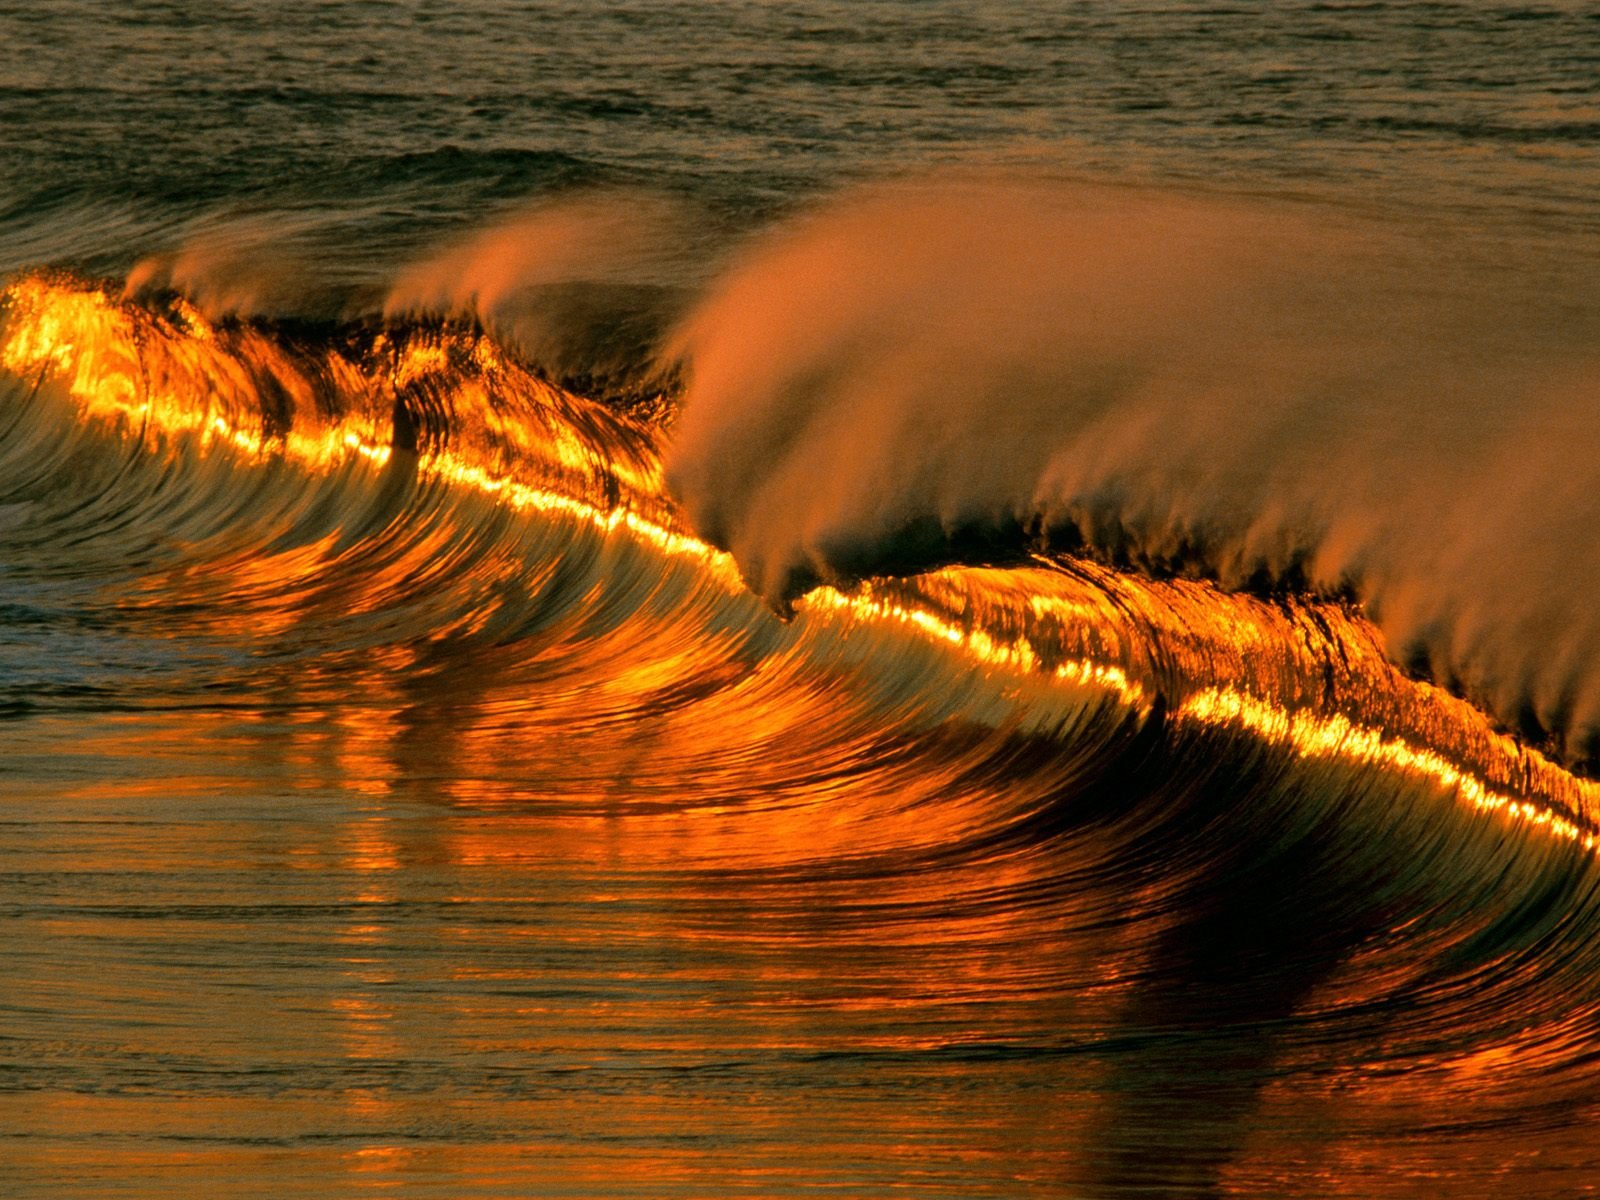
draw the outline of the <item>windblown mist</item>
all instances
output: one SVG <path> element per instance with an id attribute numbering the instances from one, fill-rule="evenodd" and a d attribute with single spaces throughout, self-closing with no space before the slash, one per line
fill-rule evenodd
<path id="1" fill-rule="evenodd" d="M 0 912 L 0 1191 L 21 1196 L 731 1197 L 735 1196 L 1561 1198 L 1600 1190 L 1600 620 L 1589 598 L 1600 586 L 1600 262 L 1594 251 L 1600 22 L 1581 6 L 856 3 L 539 5 L 71 3 L 0 7 Z"/>
<path id="2" fill-rule="evenodd" d="M 1592 756 L 1600 730 L 1600 543 L 1588 535 L 1600 521 L 1600 264 L 1583 244 L 1565 267 L 1497 258 L 1465 232 L 1355 216 L 1307 202 L 1271 204 L 1132 189 L 955 178 L 872 188 L 833 199 L 758 241 L 693 310 L 672 345 L 686 372 L 685 412 L 669 451 L 669 476 L 696 527 L 732 550 L 756 590 L 782 601 L 818 579 L 852 578 L 940 552 L 965 537 L 1060 546 L 1150 571 L 1211 577 L 1230 587 L 1292 585 L 1362 600 L 1402 662 L 1420 661 L 1512 722 L 1523 715 Z"/>

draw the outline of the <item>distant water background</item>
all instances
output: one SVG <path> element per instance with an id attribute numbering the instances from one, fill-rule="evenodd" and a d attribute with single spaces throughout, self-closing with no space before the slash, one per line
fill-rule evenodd
<path id="1" fill-rule="evenodd" d="M 119 266 L 223 211 L 290 212 L 325 227 L 342 260 L 379 270 L 388 256 L 547 190 L 582 183 L 630 183 L 711 196 L 739 211 L 768 211 L 854 176 L 976 158 L 1229 183 L 1289 193 L 1340 183 L 1355 196 L 1425 203 L 1525 223 L 1552 216 L 1593 229 L 1596 13 L 1592 6 L 1422 3 L 1128 4 L 617 4 L 602 8 L 509 4 L 127 4 L 111 15 L 102 5 L 65 3 L 5 6 L 5 262 L 19 266 L 63 259 Z"/>
<path id="2" fill-rule="evenodd" d="M 1592 611 L 1600 469 L 1600 6 L 1571 3 L 512 3 L 0 0 L 0 747 L 0 1195 L 331 1197 L 1561 1197 L 1600 1194 L 1600 795 L 1600 630 Z"/>

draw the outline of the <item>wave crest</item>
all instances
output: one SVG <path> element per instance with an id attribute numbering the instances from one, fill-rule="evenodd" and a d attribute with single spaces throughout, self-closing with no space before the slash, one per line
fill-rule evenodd
<path id="1" fill-rule="evenodd" d="M 1468 704 L 1404 676 L 1387 658 L 1383 636 L 1355 606 L 1339 601 L 1230 594 L 1209 583 L 1118 571 L 1087 560 L 1037 555 L 1006 568 L 959 567 L 812 591 L 786 625 L 742 589 L 734 561 L 694 536 L 664 492 L 659 465 L 664 420 L 614 411 L 546 384 L 480 332 L 436 326 L 293 328 L 261 322 L 212 323 L 178 301 L 160 310 L 118 300 L 100 287 L 67 277 L 33 276 L 10 286 L 0 359 L 10 374 L 65 393 L 85 427 L 103 426 L 135 447 L 157 442 L 182 465 L 221 455 L 247 471 L 283 467 L 313 480 L 351 467 L 381 469 L 374 491 L 422 486 L 567 527 L 572 538 L 630 544 L 633 564 L 612 584 L 631 601 L 583 593 L 562 602 L 616 615 L 661 592 L 657 574 L 673 563 L 695 581 L 670 620 L 692 644 L 738 628 L 749 645 L 783 658 L 808 644 L 827 662 L 859 655 L 851 631 L 863 628 L 892 665 L 880 666 L 883 695 L 965 711 L 967 720 L 1058 736 L 1104 708 L 1137 725 L 1237 736 L 1303 757 L 1414 777 L 1429 788 L 1590 846 L 1600 822 L 1600 792 L 1499 732 Z M 424 491 L 405 527 L 356 515 L 342 538 L 398 537 L 420 557 L 406 575 L 474 595 L 467 577 L 450 584 L 428 560 L 452 539 L 475 545 L 495 523 L 440 532 L 443 513 Z M 263 551 L 281 541 L 274 514 L 284 510 L 316 514 L 312 528 L 343 520 L 339 506 L 280 486 L 264 513 Z M 550 546 L 496 551 L 497 573 L 538 574 Z M 937 681 L 902 690 L 920 669 L 895 659 L 895 646 L 920 646 L 914 661 L 939 663 Z M 216 487 L 211 503 L 216 521 L 242 520 L 250 513 Z"/>
<path id="2" fill-rule="evenodd" d="M 1395 654 L 1575 759 L 1594 759 L 1600 742 L 1600 615 L 1588 599 L 1600 582 L 1600 429 L 1592 419 L 1600 311 L 1592 272 L 1501 261 L 1467 229 L 1419 233 L 1336 210 L 1120 188 L 946 177 L 863 189 L 820 206 L 755 243 L 677 330 L 671 351 L 687 373 L 683 415 L 668 451 L 668 479 L 694 526 L 733 553 L 756 588 L 780 602 L 812 585 L 996 547 L 1069 549 L 1157 574 L 1358 598 Z"/>

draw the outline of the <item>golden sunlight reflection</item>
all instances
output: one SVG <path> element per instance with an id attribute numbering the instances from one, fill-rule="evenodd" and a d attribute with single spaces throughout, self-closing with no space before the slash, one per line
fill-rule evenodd
<path id="1" fill-rule="evenodd" d="M 1145 721 L 1160 695 L 1177 723 L 1244 732 L 1306 755 L 1421 777 L 1473 810 L 1516 821 L 1522 828 L 1595 849 L 1600 791 L 1494 729 L 1471 705 L 1407 678 L 1385 658 L 1377 633 L 1354 610 L 1293 600 L 1279 605 L 1182 580 L 1156 582 L 1092 565 L 1042 562 L 1021 571 L 955 567 L 916 578 L 817 588 L 797 604 L 800 632 L 831 627 L 846 641 L 853 625 L 897 629 L 970 666 L 981 685 L 1014 699 L 1052 682 L 1073 698 L 1094 694 Z M 395 414 L 418 389 L 439 395 L 456 424 L 480 435 L 417 443 L 416 480 L 474 494 L 506 509 L 569 522 L 688 564 L 728 595 L 743 595 L 739 571 L 728 555 L 682 529 L 662 493 L 659 463 L 647 431 L 564 394 L 513 366 L 486 337 L 471 333 L 380 334 L 364 358 L 326 351 L 309 367 L 253 326 L 216 327 L 180 300 L 162 318 L 72 279 L 32 276 L 9 285 L 0 366 L 23 379 L 60 385 L 90 420 L 111 421 L 135 438 L 188 436 L 256 462 L 288 462 L 313 475 L 355 468 L 383 471 L 397 454 Z M 658 688 L 678 670 L 671 655 L 638 667 L 635 688 Z M 291 401 L 292 419 L 261 404 L 256 380 L 270 377 Z M 332 414 L 313 396 L 320 376 L 357 401 Z M 1157 662 L 1143 656 L 1152 643 L 1177 648 L 1177 657 Z M 414 556 L 386 567 L 397 581 L 425 560 Z M 522 407 L 510 414 L 491 388 L 512 388 Z M 377 604 L 388 589 L 376 586 L 366 593 Z"/>

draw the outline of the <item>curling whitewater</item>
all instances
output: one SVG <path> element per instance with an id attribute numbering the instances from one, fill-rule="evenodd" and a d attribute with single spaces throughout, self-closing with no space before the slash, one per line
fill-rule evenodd
<path id="1" fill-rule="evenodd" d="M 785 620 L 748 589 L 732 559 L 687 528 L 659 481 L 672 404 L 611 407 L 563 393 L 475 329 L 394 323 L 328 327 L 208 320 L 183 303 L 129 304 L 93 282 L 60 275 L 20 278 L 6 292 L 0 437 L 6 857 L 14 926 L 0 1107 L 19 1177 L 88 1192 L 169 1184 L 176 1169 L 215 1187 L 311 1195 L 381 1185 L 408 1195 L 458 1194 L 461 1170 L 488 1194 L 652 1195 L 1178 1196 L 1495 1196 L 1513 1166 L 1527 1194 L 1563 1195 L 1600 1177 L 1594 1052 L 1600 1028 L 1600 892 L 1594 786 L 1499 731 L 1474 707 L 1396 669 L 1359 609 L 1327 599 L 1249 596 L 1058 557 L 814 588 Z"/>

